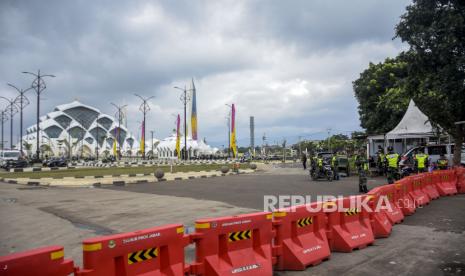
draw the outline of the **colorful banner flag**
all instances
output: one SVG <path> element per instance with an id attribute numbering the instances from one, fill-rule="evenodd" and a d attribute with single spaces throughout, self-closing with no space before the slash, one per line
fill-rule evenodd
<path id="1" fill-rule="evenodd" d="M 176 151 L 178 159 L 182 158 L 181 157 L 180 152 L 180 115 L 178 114 L 176 122 Z"/>
<path id="2" fill-rule="evenodd" d="M 237 152 L 236 140 L 236 136 L 235 117 L 235 106 L 236 105 L 232 104 L 231 117 L 231 148 L 233 155 L 234 158 L 237 157 Z"/>
<path id="3" fill-rule="evenodd" d="M 145 121 L 143 121 L 142 124 L 142 131 L 140 143 L 140 152 L 143 156 L 145 153 Z"/>
<path id="4" fill-rule="evenodd" d="M 197 118 L 196 99 L 196 91 L 193 79 L 192 80 L 192 100 L 191 119 L 191 123 L 192 139 L 196 141 L 198 137 L 197 134 Z"/>
<path id="5" fill-rule="evenodd" d="M 117 144 L 116 146 L 117 134 L 116 136 L 117 129 L 115 128 L 114 132 L 113 147 L 113 154 L 116 158 L 117 154 Z"/>

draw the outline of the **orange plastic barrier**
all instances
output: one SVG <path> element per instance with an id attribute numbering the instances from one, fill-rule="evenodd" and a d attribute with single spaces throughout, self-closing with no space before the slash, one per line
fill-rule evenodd
<path id="1" fill-rule="evenodd" d="M 423 183 L 424 175 L 422 174 L 416 174 L 418 175 L 414 175 L 407 177 L 409 181 L 409 193 L 414 200 L 417 207 L 418 206 L 424 206 L 428 204 L 429 204 L 430 200 L 429 196 L 425 193 L 423 189 L 424 185 Z"/>
<path id="2" fill-rule="evenodd" d="M 319 263 L 330 258 L 330 251 L 326 233 L 326 216 L 323 210 L 323 203 L 318 202 L 310 204 L 298 206 L 293 208 L 282 209 L 273 213 L 273 223 L 276 233 L 274 252 L 277 258 L 277 262 L 275 268 L 278 270 L 305 270 L 307 266 L 320 264 Z"/>
<path id="3" fill-rule="evenodd" d="M 48 247 L 40 248 L 8 255 L 0 257 L 0 275 L 11 276 L 15 276 L 19 275 L 24 276 L 43 276 L 41 275 L 53 276 L 70 275 L 74 270 L 73 260 L 64 259 L 64 250 L 62 246 L 50 246 Z"/>
<path id="4" fill-rule="evenodd" d="M 437 189 L 439 192 L 441 196 L 443 196 L 457 194 L 457 178 L 454 170 L 441 170 L 439 171 L 433 171 L 433 182 L 435 182 Z"/>
<path id="5" fill-rule="evenodd" d="M 369 194 L 365 195 L 370 199 L 369 204 L 372 210 L 369 214 L 371 224 L 373 233 L 375 238 L 387 238 L 391 234 L 392 228 L 392 224 L 386 214 L 385 210 L 377 210 L 377 205 L 379 202 L 380 198 L 375 195 Z M 387 202 L 387 203 L 391 209 L 391 203 Z"/>
<path id="6" fill-rule="evenodd" d="M 334 201 L 335 204 L 345 209 L 345 211 L 342 210 L 326 212 L 328 218 L 327 229 L 327 235 L 331 250 L 341 252 L 351 252 L 355 249 L 362 249 L 374 243 L 374 237 L 369 216 L 369 212 L 364 208 L 353 207 L 355 206 L 350 202 L 358 198 L 363 199 L 361 196 L 352 196 Z"/>
<path id="7" fill-rule="evenodd" d="M 195 226 L 197 231 L 191 236 L 196 245 L 196 259 L 194 263 L 190 265 L 190 273 L 196 275 L 234 275 L 238 274 L 243 275 L 272 275 L 272 265 L 273 261 L 271 244 L 273 236 L 272 223 L 272 214 L 268 212 L 260 212 L 251 214 L 218 218 L 197 220 Z"/>
<path id="8" fill-rule="evenodd" d="M 431 200 L 438 199 L 440 196 L 439 192 L 436 187 L 436 186 L 433 181 L 433 177 L 432 173 L 423 173 L 422 186 L 423 191 L 426 193 Z"/>
<path id="9" fill-rule="evenodd" d="M 403 179 L 397 181 L 392 185 L 395 185 L 396 190 L 395 201 L 397 205 L 402 211 L 405 216 L 414 214 L 416 210 L 416 207 L 414 199 L 410 196 L 409 191 L 409 185 L 411 185 L 411 181 L 407 178 L 403 178 Z"/>
<path id="10" fill-rule="evenodd" d="M 463 167 L 459 167 L 455 169 L 455 170 L 457 177 L 457 187 L 458 193 L 465 193 L 465 168 Z"/>
<path id="11" fill-rule="evenodd" d="M 375 196 L 373 204 L 376 206 L 381 196 L 386 196 L 389 201 L 391 209 L 387 210 L 383 209 L 382 212 L 384 212 L 391 224 L 391 225 L 401 223 L 404 219 L 404 215 L 400 208 L 399 208 L 395 199 L 396 193 L 395 184 L 389 184 L 387 185 L 379 186 L 369 191 L 367 194 Z"/>
<path id="12" fill-rule="evenodd" d="M 155 227 L 133 232 L 99 237 L 88 239 L 83 241 L 83 269 L 79 269 L 75 275 L 105 275 L 109 276 L 116 275 L 120 276 L 127 275 L 183 275 L 185 271 L 184 256 L 184 248 L 189 242 L 189 237 L 184 235 L 184 227 L 180 224 L 173 224 L 159 227 Z"/>

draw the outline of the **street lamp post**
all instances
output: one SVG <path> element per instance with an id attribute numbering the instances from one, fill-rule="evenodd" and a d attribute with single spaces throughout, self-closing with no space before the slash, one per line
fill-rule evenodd
<path id="1" fill-rule="evenodd" d="M 1 99 L 5 99 L 9 104 L 7 108 L 8 109 L 10 110 L 10 149 L 13 149 L 13 116 L 18 112 L 17 108 L 15 104 L 15 99 L 9 99 L 5 97 L 1 96 L 0 97 Z"/>
<path id="2" fill-rule="evenodd" d="M 229 111 L 227 119 L 228 135 L 228 158 L 230 158 L 231 144 L 231 140 L 230 142 L 231 136 L 231 113 L 232 105 L 226 104 L 225 105 L 229 107 Z"/>
<path id="3" fill-rule="evenodd" d="M 143 120 L 142 124 L 143 130 L 143 144 L 144 142 L 143 148 L 142 157 L 145 161 L 145 141 L 146 135 L 145 137 L 146 132 L 146 128 L 145 130 L 146 124 L 146 114 L 150 109 L 148 102 L 151 99 L 155 97 L 153 96 L 146 98 L 143 97 L 137 94 L 133 94 L 138 97 L 142 100 L 142 104 L 140 105 L 139 109 L 143 114 Z"/>
<path id="4" fill-rule="evenodd" d="M 39 69 L 37 74 L 29 72 L 23 72 L 21 73 L 29 74 L 33 75 L 35 78 L 32 83 L 31 87 L 36 91 L 37 95 L 37 99 L 36 130 L 36 158 L 39 159 L 40 150 L 39 143 L 39 135 L 40 129 L 39 125 L 40 121 L 40 94 L 46 89 L 46 85 L 44 80 L 42 79 L 45 77 L 55 77 L 55 75 L 47 74 L 41 74 L 40 70 Z"/>
<path id="5" fill-rule="evenodd" d="M 23 153 L 23 111 L 26 106 L 30 103 L 28 99 L 25 95 L 25 93 L 31 89 L 33 88 L 31 87 L 25 90 L 21 89 L 20 89 L 13 85 L 9 83 L 7 84 L 15 89 L 16 89 L 19 94 L 16 98 L 15 101 L 16 104 L 19 105 L 20 117 L 20 151 L 22 155 Z"/>
<path id="6" fill-rule="evenodd" d="M 182 93 L 180 99 L 184 106 L 184 160 L 187 160 L 187 121 L 186 123 L 187 117 L 186 113 L 187 111 L 187 104 L 189 101 L 191 96 L 187 95 L 187 91 L 186 87 L 182 88 L 176 86 L 173 88 L 183 91 L 183 95 Z"/>
<path id="7" fill-rule="evenodd" d="M 118 158 L 120 161 L 121 151 L 120 133 L 121 128 L 121 122 L 122 118 L 123 110 L 127 105 L 122 105 L 124 106 L 113 104 L 115 103 L 110 103 L 117 108 L 118 124 L 118 132 L 117 137 L 114 138 L 117 139 L 118 145 Z"/>
<path id="8" fill-rule="evenodd" d="M 1 110 L 1 118 L 0 116 L 1 122 L 1 148 L 3 151 L 4 147 L 4 121 L 5 123 L 8 119 L 6 110 Z"/>

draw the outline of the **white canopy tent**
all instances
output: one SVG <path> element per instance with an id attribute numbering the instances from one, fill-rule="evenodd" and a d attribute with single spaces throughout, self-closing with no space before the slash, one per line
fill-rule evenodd
<path id="1" fill-rule="evenodd" d="M 396 139 L 417 138 L 435 137 L 437 134 L 430 122 L 429 118 L 417 107 L 413 100 L 410 100 L 408 108 L 402 119 L 396 127 L 392 130 L 386 134 L 386 139 Z"/>
<path id="2" fill-rule="evenodd" d="M 429 139 L 437 137 L 437 131 L 432 125 L 429 119 L 416 105 L 413 100 L 410 100 L 409 105 L 403 117 L 396 127 L 384 135 L 376 135 L 368 137 L 368 154 L 374 156 L 376 153 L 378 146 L 385 148 L 388 146 L 393 146 L 395 152 L 402 153 L 412 147 L 417 146 L 423 143 L 427 143 L 431 140 Z"/>

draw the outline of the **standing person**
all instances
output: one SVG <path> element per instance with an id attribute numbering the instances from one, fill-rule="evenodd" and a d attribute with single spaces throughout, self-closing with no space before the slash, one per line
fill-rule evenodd
<path id="1" fill-rule="evenodd" d="M 444 153 L 441 153 L 440 157 L 437 161 L 437 166 L 439 170 L 447 170 L 448 168 L 448 159 L 446 158 Z"/>
<path id="2" fill-rule="evenodd" d="M 388 153 L 385 157 L 385 161 L 387 168 L 387 179 L 389 184 L 395 183 L 393 182 L 398 179 L 399 173 L 399 169 L 400 155 L 394 152 L 393 147 L 389 145 L 388 149 Z"/>
<path id="3" fill-rule="evenodd" d="M 332 157 L 331 162 L 331 166 L 333 171 L 334 177 L 333 179 L 335 180 L 339 180 L 339 174 L 338 170 L 339 162 L 337 156 L 337 154 L 336 151 Z"/>
<path id="4" fill-rule="evenodd" d="M 378 146 L 377 159 L 377 166 L 378 174 L 382 176 L 383 175 L 385 175 L 385 156 L 383 148 L 380 146 Z"/>
<path id="5" fill-rule="evenodd" d="M 304 170 L 306 170 L 307 166 L 307 157 L 305 153 L 302 153 L 301 159 L 303 166 Z"/>
<path id="6" fill-rule="evenodd" d="M 417 173 L 418 173 L 426 172 L 426 168 L 427 170 L 429 163 L 429 159 L 428 161 L 429 156 L 426 154 L 425 154 L 423 149 L 420 149 L 415 155 L 414 157 L 415 161 L 415 169 Z"/>
<path id="7" fill-rule="evenodd" d="M 369 172 L 369 165 L 368 161 L 364 156 L 362 152 L 356 155 L 355 164 L 357 168 L 359 176 L 359 192 L 362 193 L 366 193 L 368 192 L 367 183 L 367 176 Z"/>

